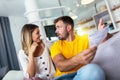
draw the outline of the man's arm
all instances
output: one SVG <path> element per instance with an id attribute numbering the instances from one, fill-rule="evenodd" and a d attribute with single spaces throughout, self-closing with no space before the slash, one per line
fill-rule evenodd
<path id="1" fill-rule="evenodd" d="M 81 65 L 90 63 L 91 61 L 94 57 L 96 51 L 96 47 L 94 47 L 89 49 L 82 51 L 84 52 L 81 52 L 77 55 L 71 58 L 67 59 L 61 54 L 56 55 L 53 59 L 54 62 L 58 69 L 62 72 L 64 72 L 72 70 L 81 64 Z"/>

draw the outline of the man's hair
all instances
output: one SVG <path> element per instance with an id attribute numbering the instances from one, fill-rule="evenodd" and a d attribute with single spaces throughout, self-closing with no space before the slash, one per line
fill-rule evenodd
<path id="1" fill-rule="evenodd" d="M 54 24 L 58 22 L 58 21 L 62 21 L 66 24 L 68 24 L 72 26 L 73 28 L 74 26 L 74 22 L 72 18 L 68 16 L 62 16 L 54 20 Z"/>

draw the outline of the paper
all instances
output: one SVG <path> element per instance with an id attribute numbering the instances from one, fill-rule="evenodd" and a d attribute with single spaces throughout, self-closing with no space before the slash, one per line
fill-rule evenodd
<path id="1" fill-rule="evenodd" d="M 89 39 L 90 47 L 97 46 L 104 40 L 107 36 L 109 25 L 107 26 L 103 29 L 99 31 L 97 31 L 94 33 L 90 35 L 89 34 Z"/>

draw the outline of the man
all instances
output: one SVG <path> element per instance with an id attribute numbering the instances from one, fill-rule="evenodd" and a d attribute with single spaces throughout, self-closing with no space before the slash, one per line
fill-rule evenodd
<path id="1" fill-rule="evenodd" d="M 54 22 L 56 27 L 56 31 L 55 31 L 60 40 L 54 43 L 51 48 L 51 55 L 55 64 L 56 68 L 55 80 L 105 80 L 105 76 L 103 71 L 98 65 L 94 64 L 89 64 L 94 57 L 95 56 L 96 48 L 96 47 L 89 48 L 89 44 L 88 35 L 80 36 L 74 34 L 74 23 L 72 19 L 68 16 L 64 16 L 57 18 Z M 100 29 L 103 28 L 102 22 L 100 22 Z"/>

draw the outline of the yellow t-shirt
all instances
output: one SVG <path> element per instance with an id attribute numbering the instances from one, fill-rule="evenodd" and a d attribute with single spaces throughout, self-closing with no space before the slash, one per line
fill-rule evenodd
<path id="1" fill-rule="evenodd" d="M 57 54 L 61 53 L 65 58 L 70 58 L 76 55 L 80 52 L 88 48 L 89 48 L 89 44 L 88 35 L 85 35 L 81 36 L 75 35 L 75 39 L 72 41 L 60 40 L 54 43 L 51 47 L 51 50 L 50 48 L 52 58 L 54 58 Z M 56 68 L 56 72 L 55 77 L 58 76 L 60 76 L 64 74 L 75 72 L 81 67 L 81 65 L 76 68 L 70 71 L 66 72 L 61 72 L 57 69 L 59 68 Z"/>

